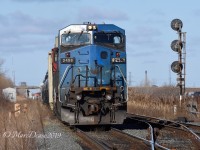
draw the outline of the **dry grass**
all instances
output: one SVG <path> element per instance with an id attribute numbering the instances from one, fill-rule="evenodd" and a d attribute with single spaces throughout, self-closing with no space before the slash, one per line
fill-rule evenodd
<path id="1" fill-rule="evenodd" d="M 47 117 L 51 116 L 52 115 L 49 109 L 38 101 L 27 101 L 29 100 L 19 102 L 22 106 L 27 103 L 27 110 L 28 111 L 24 112 L 21 111 L 19 116 L 17 117 L 16 118 L 14 112 L 9 118 L 9 112 L 13 110 L 14 104 L 7 101 L 1 98 L 0 101 L 0 121 L 1 119 L 0 128 L 0 136 L 1 134 L 0 143 L 0 149 L 11 150 L 24 150 L 37 149 L 36 140 L 34 136 L 35 133 L 40 134 L 43 132 L 43 120 Z"/>
<path id="2" fill-rule="evenodd" d="M 48 117 L 53 116 L 48 108 L 41 103 L 41 102 L 34 100 L 25 100 L 21 99 L 21 101 L 16 101 L 22 106 L 27 105 L 27 110 L 23 112 L 21 108 L 20 114 L 16 117 L 14 112 L 14 103 L 9 102 L 9 101 L 4 99 L 2 95 L 2 89 L 9 87 L 13 87 L 13 84 L 11 80 L 5 76 L 5 74 L 2 70 L 3 61 L 0 58 L 0 121 L 0 150 L 28 150 L 37 149 L 36 138 L 34 137 L 35 133 L 40 134 L 44 134 L 43 131 L 43 121 Z"/>
<path id="3" fill-rule="evenodd" d="M 185 99 L 181 101 L 179 99 L 179 89 L 177 88 L 172 87 L 154 88 L 146 87 L 148 88 L 129 88 L 129 94 L 128 111 L 129 113 L 133 113 L 137 114 L 144 115 L 166 119 L 168 119 L 172 120 L 177 118 L 178 117 L 186 117 L 189 119 L 193 119 L 194 121 L 194 117 L 187 111 L 187 106 L 189 99 Z M 200 108 L 197 109 L 200 110 Z"/>

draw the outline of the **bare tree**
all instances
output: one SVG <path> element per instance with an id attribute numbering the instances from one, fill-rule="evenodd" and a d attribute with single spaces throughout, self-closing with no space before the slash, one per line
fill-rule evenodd
<path id="1" fill-rule="evenodd" d="M 4 62 L 1 58 L 0 61 L 0 76 L 4 75 L 2 68 L 2 66 Z"/>
<path id="2" fill-rule="evenodd" d="M 2 89 L 8 87 L 13 87 L 13 81 L 12 83 L 11 79 L 8 78 L 2 68 L 4 61 L 5 60 L 0 59 L 0 89 Z"/>

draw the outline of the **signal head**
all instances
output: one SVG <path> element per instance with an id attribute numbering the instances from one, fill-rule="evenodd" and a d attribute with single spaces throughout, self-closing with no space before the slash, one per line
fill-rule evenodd
<path id="1" fill-rule="evenodd" d="M 171 65 L 171 70 L 176 73 L 180 73 L 183 68 L 183 66 L 180 62 L 179 64 L 179 61 L 174 61 Z"/>
<path id="2" fill-rule="evenodd" d="M 178 52 L 182 49 L 183 45 L 181 41 L 177 40 L 173 40 L 175 41 L 172 41 L 171 45 L 171 49 L 176 52 Z"/>
<path id="3" fill-rule="evenodd" d="M 171 22 L 171 28 L 176 31 L 180 31 L 183 26 L 183 24 L 181 20 L 179 19 L 173 19 Z"/>

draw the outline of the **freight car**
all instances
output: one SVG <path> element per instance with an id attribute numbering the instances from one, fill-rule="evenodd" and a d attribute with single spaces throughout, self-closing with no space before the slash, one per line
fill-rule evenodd
<path id="1" fill-rule="evenodd" d="M 72 24 L 58 31 L 58 35 L 55 39 L 55 47 L 49 52 L 48 71 L 47 75 L 45 77 L 44 84 L 42 90 L 44 101 L 48 103 L 56 114 L 61 120 L 70 124 L 70 125 L 104 124 L 122 124 L 125 117 L 127 106 L 128 92 L 127 88 L 126 57 L 126 43 L 125 30 L 113 24 L 98 24 L 84 23 L 82 24 Z"/>

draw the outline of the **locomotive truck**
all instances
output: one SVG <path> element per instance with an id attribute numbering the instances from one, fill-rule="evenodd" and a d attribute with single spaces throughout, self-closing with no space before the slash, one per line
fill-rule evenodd
<path id="1" fill-rule="evenodd" d="M 43 82 L 42 93 L 43 102 L 48 103 L 54 112 L 61 120 L 70 124 L 71 125 L 104 124 L 122 124 L 126 114 L 128 95 L 126 62 L 127 64 L 126 53 L 126 41 L 125 30 L 113 24 L 98 24 L 84 23 L 82 24 L 72 24 L 58 31 L 58 35 L 55 39 L 55 47 L 49 52 L 48 61 L 48 70 Z"/>

